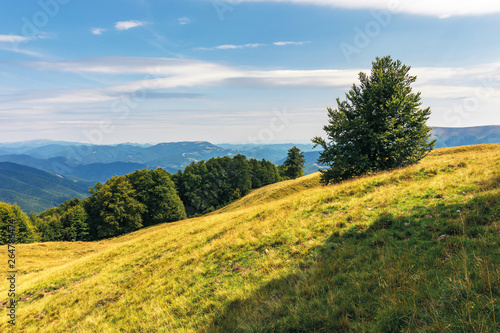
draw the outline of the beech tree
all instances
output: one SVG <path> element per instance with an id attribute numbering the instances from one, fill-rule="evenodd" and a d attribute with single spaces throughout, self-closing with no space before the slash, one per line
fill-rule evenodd
<path id="1" fill-rule="evenodd" d="M 433 149 L 436 141 L 429 141 L 431 128 L 425 125 L 431 113 L 430 108 L 421 109 L 420 92 L 414 94 L 410 85 L 416 81 L 416 76 L 409 75 L 410 67 L 402 64 L 399 60 L 393 61 L 390 55 L 382 58 L 377 58 L 373 65 L 370 75 L 359 73 L 359 86 L 353 85 L 351 89 L 346 95 L 347 100 L 341 101 L 337 97 L 337 109 L 328 108 L 329 125 L 323 126 L 328 138 L 315 137 L 312 141 L 324 149 L 317 162 L 329 166 L 328 170 L 322 171 L 321 181 L 325 184 L 339 182 L 362 174 L 401 167 L 417 163 Z"/>
<path id="2" fill-rule="evenodd" d="M 129 174 L 125 176 L 130 182 L 135 192 L 135 198 L 141 203 L 145 205 L 145 209 L 142 215 L 142 225 L 149 226 L 161 223 L 181 220 L 186 218 L 184 206 L 178 195 L 174 182 L 172 181 L 169 173 L 163 169 L 159 168 L 154 170 L 137 170 L 133 173 Z"/>
<path id="3" fill-rule="evenodd" d="M 113 237 L 134 231 L 139 229 L 143 226 L 142 215 L 146 209 L 146 206 L 135 198 L 135 191 L 127 178 L 123 176 L 119 177 L 113 177 L 109 179 L 103 184 L 98 183 L 89 190 L 91 196 L 84 200 L 84 205 L 89 217 L 89 225 L 91 234 L 93 239 L 100 239 Z"/>

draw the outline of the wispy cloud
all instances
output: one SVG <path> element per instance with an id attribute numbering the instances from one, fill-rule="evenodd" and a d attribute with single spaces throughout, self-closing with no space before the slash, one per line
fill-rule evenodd
<path id="1" fill-rule="evenodd" d="M 219 49 L 223 50 L 230 49 L 236 49 L 251 48 L 255 48 L 263 46 L 266 46 L 266 44 L 256 43 L 246 43 L 248 44 L 240 45 L 236 45 L 228 44 L 217 46 L 213 49 Z"/>
<path id="2" fill-rule="evenodd" d="M 16 35 L 0 35 L 0 50 L 22 54 L 37 57 L 43 57 L 40 53 L 23 49 L 22 50 L 19 45 L 32 40 L 36 38 L 29 38 L 24 36 Z"/>
<path id="3" fill-rule="evenodd" d="M 289 45 L 298 46 L 306 44 L 304 43 L 306 42 L 302 42 L 284 41 L 280 41 L 278 42 L 274 42 L 273 45 L 278 46 L 285 46 Z"/>
<path id="4" fill-rule="evenodd" d="M 100 28 L 92 28 L 91 31 L 92 34 L 97 35 L 102 35 L 103 32 L 107 30 L 108 29 Z"/>
<path id="5" fill-rule="evenodd" d="M 0 42 L 9 43 L 19 43 L 28 41 L 32 39 L 27 37 L 16 35 L 0 35 Z"/>
<path id="6" fill-rule="evenodd" d="M 19 48 L 17 45 L 11 46 L 2 46 L 0 43 L 0 50 L 2 50 L 15 53 L 27 55 L 38 58 L 46 58 L 46 56 L 39 52 L 23 49 Z"/>
<path id="7" fill-rule="evenodd" d="M 178 18 L 177 20 L 180 25 L 185 25 L 190 23 L 192 21 L 187 17 L 180 17 L 182 18 Z"/>
<path id="8" fill-rule="evenodd" d="M 262 43 L 250 43 L 238 45 L 230 44 L 226 44 L 213 47 L 203 48 L 198 48 L 198 50 L 212 51 L 213 50 L 232 50 L 236 49 L 255 48 L 268 46 L 272 45 L 277 46 L 284 46 L 291 45 L 296 46 L 303 45 L 306 43 L 304 42 L 296 42 L 288 41 L 286 42 L 280 41 L 278 42 L 274 42 L 270 44 Z"/>
<path id="9" fill-rule="evenodd" d="M 198 48 L 198 50 L 210 51 L 217 50 L 225 50 L 251 48 L 255 48 L 263 46 L 266 46 L 266 44 L 258 43 L 249 43 L 247 44 L 237 45 L 229 44 L 219 45 L 219 46 L 204 48 L 206 47 Z"/>
<path id="10" fill-rule="evenodd" d="M 326 6 L 349 9 L 389 9 L 398 12 L 413 14 L 434 16 L 442 18 L 457 16 L 470 16 L 500 13 L 500 2 L 491 0 L 463 0 L 459 1 L 453 0 L 442 0 L 438 1 L 432 0 L 420 0 L 416 1 L 396 0 L 391 1 L 385 0 L 359 0 L 355 1 L 349 0 L 239 0 L 239 2 L 274 2 L 317 5 L 322 6 Z"/>
<path id="11" fill-rule="evenodd" d="M 122 84 L 92 89 L 76 89 L 59 91 L 33 98 L 23 97 L 22 102 L 33 104 L 70 103 L 70 104 L 104 102 L 116 99 L 123 95 L 146 90 L 152 98 L 169 96 L 157 93 L 171 89 L 220 86 L 225 87 L 232 87 L 236 86 L 252 88 L 271 87 L 297 87 L 314 88 L 329 87 L 347 89 L 356 82 L 360 71 L 369 72 L 369 69 L 349 69 L 345 70 L 327 69 L 305 70 L 254 70 L 212 62 L 186 59 L 109 57 L 78 62 L 35 62 L 30 65 L 36 69 L 76 73 L 92 72 L 110 75 L 119 74 L 144 74 L 146 79 L 138 81 L 126 81 Z M 416 88 L 426 98 L 448 101 L 473 97 L 478 89 L 485 90 L 485 87 L 495 87 L 490 99 L 500 100 L 500 63 L 495 63 L 466 67 L 428 67 L 412 68 L 411 73 L 418 76 Z M 171 98 L 188 97 L 181 95 L 170 95 Z M 488 76 L 485 82 L 480 80 Z"/>
<path id="12" fill-rule="evenodd" d="M 115 23 L 115 29 L 119 31 L 126 30 L 137 27 L 143 26 L 147 23 L 146 22 L 134 20 L 129 20 L 131 21 L 120 21 Z"/>

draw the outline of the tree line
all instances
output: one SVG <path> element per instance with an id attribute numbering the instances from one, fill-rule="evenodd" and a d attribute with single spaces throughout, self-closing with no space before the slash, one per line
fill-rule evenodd
<path id="1" fill-rule="evenodd" d="M 0 204 L 1 229 L 2 235 L 7 233 L 8 219 L 14 219 L 18 225 L 18 242 L 25 243 L 40 241 L 87 241 L 104 239 L 121 235 L 146 227 L 166 222 L 171 222 L 208 213 L 220 208 L 246 195 L 253 189 L 302 175 L 303 156 L 298 148 L 293 147 L 288 154 L 294 157 L 295 161 L 287 161 L 284 165 L 279 167 L 266 160 L 247 159 L 244 155 L 215 158 L 205 161 L 193 162 L 183 170 L 173 175 L 160 168 L 153 170 L 138 170 L 128 175 L 112 177 L 103 184 L 99 182 L 89 189 L 90 196 L 84 199 L 74 198 L 37 215 L 33 214 L 28 218 L 17 205 Z M 0 244 L 5 244 L 6 240 L 0 238 Z M 302 155 L 302 163 L 295 165 L 296 160 L 300 161 Z"/>

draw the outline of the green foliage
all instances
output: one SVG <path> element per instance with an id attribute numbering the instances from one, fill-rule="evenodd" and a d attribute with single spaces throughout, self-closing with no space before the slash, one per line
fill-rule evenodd
<path id="1" fill-rule="evenodd" d="M 253 189 L 276 182 L 280 180 L 279 172 L 275 165 L 267 161 L 248 160 L 242 155 L 237 155 L 233 158 L 225 157 L 191 163 L 184 171 L 172 176 L 163 169 L 149 170 L 137 170 L 130 174 L 109 179 L 104 184 L 98 183 L 90 189 L 90 197 L 83 200 L 75 198 L 56 207 L 45 211 L 38 215 L 31 214 L 31 223 L 36 226 L 42 241 L 76 241 L 95 240 L 117 236 L 160 223 L 177 221 L 186 218 L 186 210 L 191 216 L 210 212 L 246 195 Z"/>
<path id="2" fill-rule="evenodd" d="M 159 223 L 177 221 L 186 217 L 184 207 L 176 191 L 175 186 L 168 173 L 164 169 L 149 170 L 143 169 L 125 176 L 113 177 L 103 184 L 97 183 L 90 191 L 91 196 L 84 200 L 74 199 L 65 202 L 57 207 L 46 211 L 37 216 L 32 215 L 31 219 L 38 229 L 43 241 L 79 241 L 92 240 L 113 237 L 136 230 L 144 226 L 150 226 Z"/>
<path id="3" fill-rule="evenodd" d="M 225 157 L 217 158 L 213 158 L 207 161 L 193 162 L 185 168 L 184 172 L 179 171 L 173 178 L 179 192 L 180 197 L 185 206 L 186 213 L 191 216 L 208 213 L 248 194 L 250 190 L 274 183 L 280 180 L 279 173 L 275 165 L 268 161 L 258 161 L 254 159 L 247 160 L 245 156 L 241 155 L 237 155 L 233 158 Z"/>
<path id="4" fill-rule="evenodd" d="M 28 243 L 36 241 L 38 238 L 36 230 L 26 215 L 17 205 L 11 205 L 6 203 L 0 202 L 0 245 L 10 244 L 11 228 L 11 221 L 14 221 L 14 227 L 15 243 Z"/>
<path id="5" fill-rule="evenodd" d="M 63 203 L 57 207 L 47 210 L 36 216 L 33 214 L 29 217 L 37 228 L 41 236 L 41 241 L 82 241 L 90 239 L 88 221 L 88 215 L 83 206 L 83 201 L 77 198 L 71 200 Z"/>
<path id="6" fill-rule="evenodd" d="M 149 226 L 154 225 L 159 223 L 177 221 L 186 218 L 184 206 L 178 195 L 174 184 L 170 177 L 169 173 L 162 169 L 150 170 L 145 169 L 143 170 L 138 170 L 126 176 L 135 191 L 135 198 L 141 203 L 145 205 L 145 209 L 142 215 L 143 226 Z"/>
<path id="7" fill-rule="evenodd" d="M 303 169 L 305 164 L 305 160 L 304 155 L 300 150 L 300 149 L 295 146 L 288 150 L 287 158 L 283 164 L 284 168 L 283 173 L 284 171 L 284 176 L 290 179 L 295 179 L 304 175 Z"/>
<path id="8" fill-rule="evenodd" d="M 346 95 L 347 101 L 341 101 L 337 98 L 338 109 L 328 108 L 329 124 L 323 127 L 328 137 L 328 141 L 320 137 L 316 137 L 312 140 L 316 145 L 320 145 L 324 150 L 320 155 L 319 162 L 330 167 L 327 171 L 322 171 L 321 181 L 325 184 L 337 182 L 367 173 L 396 168 L 417 163 L 434 147 L 435 141 L 429 142 L 431 128 L 425 125 L 431 112 L 430 108 L 420 109 L 420 93 L 414 94 L 410 85 L 416 81 L 416 76 L 409 76 L 410 67 L 402 64 L 399 60 L 393 61 L 390 56 L 381 58 L 376 58 L 370 76 L 363 73 L 359 74 L 360 86 L 353 85 L 351 89 Z"/>
<path id="9" fill-rule="evenodd" d="M 146 209 L 145 205 L 137 200 L 135 196 L 135 191 L 127 177 L 122 176 L 120 177 L 113 177 L 104 184 L 97 183 L 90 191 L 91 196 L 84 201 L 84 206 L 89 216 L 89 224 L 91 235 L 93 239 L 100 239 L 113 237 L 134 231 L 140 229 L 143 225 L 142 215 Z"/>
<path id="10" fill-rule="evenodd" d="M 251 173 L 251 177 L 252 189 L 256 189 L 267 185 L 275 183 L 281 180 L 279 172 L 277 167 L 272 163 L 263 159 L 259 161 L 255 159 L 250 159 L 249 161 Z"/>

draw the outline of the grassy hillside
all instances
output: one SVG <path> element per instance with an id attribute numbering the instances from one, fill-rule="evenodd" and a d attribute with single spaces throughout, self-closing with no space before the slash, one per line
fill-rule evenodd
<path id="1" fill-rule="evenodd" d="M 281 332 L 498 332 L 500 328 L 500 145 L 484 145 L 435 150 L 418 165 L 325 187 L 319 185 L 317 174 L 264 187 L 223 209 L 206 216 L 148 228 L 119 238 L 91 243 L 52 243 L 17 245 L 19 303 L 16 331 L 9 327 L 4 306 L 0 312 L 0 332 L 13 332 Z M 8 285 L 0 282 L 0 301 L 6 302 Z M 7 253 L 4 245 L 2 251 L 7 265 Z"/>

